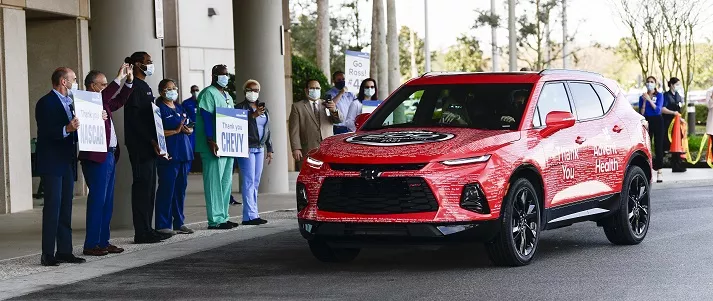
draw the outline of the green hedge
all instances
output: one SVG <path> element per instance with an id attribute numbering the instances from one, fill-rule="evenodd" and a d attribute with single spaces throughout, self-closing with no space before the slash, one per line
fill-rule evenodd
<path id="1" fill-rule="evenodd" d="M 329 82 L 323 72 L 313 63 L 299 56 L 293 55 L 292 58 L 292 75 L 293 97 L 294 102 L 305 100 L 306 96 L 304 92 L 307 80 L 311 79 L 315 79 L 320 82 L 322 94 L 322 99 L 329 88 Z"/>

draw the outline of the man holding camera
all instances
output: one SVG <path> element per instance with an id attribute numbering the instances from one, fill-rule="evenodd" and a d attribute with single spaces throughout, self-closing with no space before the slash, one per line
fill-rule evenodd
<path id="1" fill-rule="evenodd" d="M 325 101 L 320 99 L 321 93 L 321 87 L 319 82 L 314 79 L 308 80 L 305 88 L 306 100 L 293 103 L 289 119 L 289 131 L 292 153 L 295 160 L 299 162 L 306 156 L 308 152 L 319 147 L 322 140 L 335 134 L 332 125 L 341 123 L 345 120 L 337 109 L 334 101 L 330 100 Z"/>
<path id="2" fill-rule="evenodd" d="M 340 71 L 333 72 L 332 79 L 335 86 L 326 92 L 327 99 L 335 103 L 337 109 L 341 116 L 346 116 L 349 110 L 350 105 L 356 98 L 354 94 L 347 90 L 344 72 Z M 333 125 L 333 130 L 334 134 L 341 134 L 350 132 L 345 123 L 341 122 Z"/>

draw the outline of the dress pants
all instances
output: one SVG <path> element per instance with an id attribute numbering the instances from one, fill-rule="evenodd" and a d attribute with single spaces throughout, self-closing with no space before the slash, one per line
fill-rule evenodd
<path id="1" fill-rule="evenodd" d="M 41 176 L 45 188 L 42 224 L 42 254 L 51 257 L 55 257 L 55 245 L 57 254 L 72 254 L 72 232 L 71 228 L 73 191 L 75 178 L 75 173 L 73 164 L 67 164 L 62 176 L 48 175 Z"/>
<path id="2" fill-rule="evenodd" d="M 152 222 L 154 209 L 156 185 L 156 164 L 155 159 L 150 159 L 140 160 L 130 155 L 130 159 L 132 167 L 133 180 L 132 187 L 132 203 L 133 223 L 136 237 L 143 237 L 153 234 Z"/>
<path id="3" fill-rule="evenodd" d="M 89 249 L 96 247 L 105 248 L 109 245 L 110 233 L 110 223 L 113 211 L 115 179 L 115 158 L 113 152 L 108 152 L 105 162 L 99 163 L 86 160 L 82 162 L 82 168 L 89 191 L 87 200 L 86 225 L 86 234 L 84 248 Z"/>
<path id="4" fill-rule="evenodd" d="M 190 161 L 180 162 L 171 161 L 166 163 L 158 164 L 157 168 L 158 176 L 158 188 L 156 196 L 156 214 L 155 229 L 180 229 L 184 224 L 184 206 L 186 193 L 188 174 L 192 165 Z"/>
<path id="5" fill-rule="evenodd" d="M 653 165 L 653 169 L 657 171 L 661 169 L 663 165 L 664 148 L 665 146 L 664 139 L 664 123 L 663 118 L 660 114 L 655 116 L 646 116 L 645 118 L 649 124 L 649 133 L 650 137 L 653 141 L 654 152 Z"/>
<path id="6" fill-rule="evenodd" d="M 237 158 L 240 170 L 241 180 L 241 191 L 243 202 L 243 221 L 247 221 L 259 218 L 257 202 L 258 192 L 259 185 L 263 169 L 264 161 L 264 152 L 260 149 L 251 149 L 248 158 Z"/>
<path id="7" fill-rule="evenodd" d="M 210 153 L 201 153 L 201 157 L 203 166 L 203 174 L 204 188 L 208 225 L 211 226 L 217 226 L 228 221 L 229 217 L 229 205 L 232 188 L 232 175 L 234 159 L 230 157 L 217 157 Z"/>

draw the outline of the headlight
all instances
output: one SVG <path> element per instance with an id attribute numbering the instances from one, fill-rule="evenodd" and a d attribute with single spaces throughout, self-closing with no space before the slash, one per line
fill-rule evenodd
<path id="1" fill-rule="evenodd" d="M 309 166 L 316 169 L 320 169 L 324 163 L 324 162 L 321 161 L 313 158 L 311 157 L 307 157 L 306 161 Z"/>
<path id="2" fill-rule="evenodd" d="M 442 164 L 449 166 L 454 166 L 467 164 L 480 163 L 486 162 L 490 159 L 491 155 L 485 155 L 481 156 L 458 159 L 443 161 Z"/>

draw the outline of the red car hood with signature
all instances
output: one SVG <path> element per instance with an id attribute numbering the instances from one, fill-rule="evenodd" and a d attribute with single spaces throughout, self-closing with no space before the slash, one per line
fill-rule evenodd
<path id="1" fill-rule="evenodd" d="M 520 139 L 520 132 L 505 130 L 482 130 L 466 128 L 431 128 L 427 129 L 407 128 L 375 130 L 338 135 L 324 140 L 316 153 L 310 155 L 316 159 L 332 163 L 358 163 L 381 164 L 424 163 L 428 162 L 469 157 L 488 154 L 502 147 Z"/>

